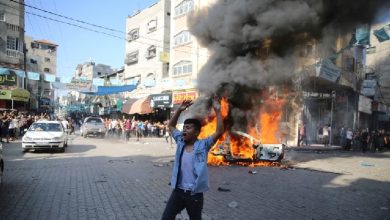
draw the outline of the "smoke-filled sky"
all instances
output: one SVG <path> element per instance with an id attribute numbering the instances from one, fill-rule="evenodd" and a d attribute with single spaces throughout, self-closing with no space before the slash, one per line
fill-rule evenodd
<path id="1" fill-rule="evenodd" d="M 198 89 L 205 99 L 200 99 L 194 106 L 194 112 L 205 112 L 208 106 L 207 101 L 212 94 L 226 95 L 233 100 L 239 96 L 241 106 L 231 106 L 241 109 L 240 115 L 254 107 L 252 99 L 242 99 L 244 91 L 260 90 L 267 85 L 277 85 L 284 84 L 292 79 L 293 67 L 295 57 L 294 53 L 299 46 L 308 43 L 303 40 L 298 41 L 293 37 L 303 33 L 307 33 L 310 39 L 315 39 L 320 43 L 319 48 L 323 49 L 326 55 L 326 49 L 335 45 L 326 45 L 326 42 L 333 42 L 336 36 L 332 33 L 352 32 L 357 25 L 368 23 L 376 17 L 379 11 L 389 7 L 390 1 L 386 0 L 309 0 L 286 1 L 276 0 L 218 0 L 216 4 L 207 9 L 193 15 L 189 20 L 190 31 L 195 35 L 199 42 L 210 50 L 211 56 L 208 62 L 198 75 Z M 258 49 L 266 39 L 273 39 L 270 53 L 266 60 L 261 60 L 258 55 Z"/>

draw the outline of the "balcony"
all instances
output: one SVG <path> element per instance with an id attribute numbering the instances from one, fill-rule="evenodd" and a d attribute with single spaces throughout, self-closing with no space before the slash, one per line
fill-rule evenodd
<path id="1" fill-rule="evenodd" d="M 19 51 L 15 50 L 6 49 L 6 56 L 16 58 L 23 58 L 23 53 Z"/>

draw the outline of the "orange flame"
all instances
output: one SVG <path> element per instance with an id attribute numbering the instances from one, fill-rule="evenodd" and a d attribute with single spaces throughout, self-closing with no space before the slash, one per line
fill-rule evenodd
<path id="1" fill-rule="evenodd" d="M 273 166 L 278 164 L 274 162 L 262 161 L 255 161 L 254 158 L 255 150 L 253 147 L 254 144 L 258 144 L 256 140 L 254 141 L 247 137 L 245 137 L 229 130 L 226 130 L 209 152 L 208 159 L 208 165 L 228 165 L 232 164 L 223 155 L 228 152 L 230 153 L 232 161 L 246 161 L 244 162 L 236 162 L 235 164 L 248 166 L 252 167 L 257 166 Z M 257 123 L 248 128 L 248 134 L 264 144 L 273 144 L 280 143 L 278 136 L 279 125 L 282 118 L 282 107 L 285 102 L 282 98 L 274 98 L 268 95 L 265 99 L 260 107 L 264 107 L 259 113 Z M 216 119 L 213 115 L 202 128 L 199 138 L 205 138 L 215 132 L 216 126 Z M 229 104 L 227 99 L 222 99 L 221 104 L 221 110 L 223 119 L 227 118 L 229 113 Z M 256 129 L 256 124 L 260 126 Z"/>

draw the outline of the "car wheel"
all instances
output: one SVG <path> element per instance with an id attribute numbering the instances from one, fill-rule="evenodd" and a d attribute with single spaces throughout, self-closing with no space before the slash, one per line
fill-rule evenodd
<path id="1" fill-rule="evenodd" d="M 3 177 L 4 165 L 3 161 L 0 161 L 0 185 L 1 185 L 3 181 Z"/>
<path id="2" fill-rule="evenodd" d="M 27 151 L 27 149 L 22 149 L 22 153 L 26 153 Z"/>

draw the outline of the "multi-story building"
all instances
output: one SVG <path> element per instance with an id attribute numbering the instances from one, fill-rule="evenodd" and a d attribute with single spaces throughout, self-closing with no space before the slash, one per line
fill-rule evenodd
<path id="1" fill-rule="evenodd" d="M 91 80 L 95 78 L 99 78 L 107 75 L 111 75 L 114 71 L 111 67 L 111 66 L 103 64 L 95 64 L 95 63 L 91 61 L 81 64 L 77 65 L 75 73 L 75 78 L 82 78 L 87 80 Z"/>
<path id="2" fill-rule="evenodd" d="M 24 22 L 25 24 L 24 15 L 24 9 L 23 0 L 19 2 L 16 2 L 4 0 L 0 0 L 0 67 L 2 78 L 0 85 L 1 92 L 0 99 L 0 108 L 26 109 L 30 94 L 25 90 L 24 77 L 25 79 L 24 62 Z"/>
<path id="3" fill-rule="evenodd" d="M 30 102 L 34 108 L 34 106 L 40 109 L 46 108 L 49 110 L 51 110 L 54 99 L 54 92 L 49 84 L 55 80 L 57 73 L 57 49 L 58 45 L 47 40 L 33 40 L 30 36 L 25 36 L 26 48 L 26 71 L 33 72 L 40 75 L 39 79 L 29 79 L 27 83 L 27 88 L 31 94 L 31 98 Z"/>
<path id="4" fill-rule="evenodd" d="M 0 38 L 2 43 L 0 43 L 0 66 L 18 69 L 23 69 L 24 57 L 23 51 L 24 49 L 24 5 L 12 1 L 4 0 L 0 0 Z M 23 2 L 23 0 L 19 2 Z"/>
<path id="5" fill-rule="evenodd" d="M 379 22 L 371 25 L 370 40 L 370 46 L 367 50 L 364 81 L 361 89 L 363 93 L 366 93 L 373 98 L 372 106 L 373 118 L 373 128 L 383 128 L 390 129 L 390 114 L 389 110 L 390 102 L 390 58 L 389 60 L 390 52 L 390 22 Z"/>
<path id="6" fill-rule="evenodd" d="M 140 98 L 148 95 L 152 93 L 160 92 L 160 84 L 164 78 L 168 78 L 169 59 L 165 58 L 169 52 L 170 38 L 170 20 L 171 0 L 159 0 L 158 2 L 141 11 L 139 11 L 133 15 L 128 17 L 126 23 L 126 32 L 125 57 L 124 61 L 125 65 L 124 76 L 124 80 L 126 84 L 134 83 L 134 81 L 139 81 L 138 89 L 126 95 L 136 98 Z"/>
<path id="7" fill-rule="evenodd" d="M 171 34 L 170 57 L 170 64 L 169 81 L 172 88 L 173 104 L 179 104 L 185 96 L 186 99 L 193 99 L 198 96 L 198 92 L 195 88 L 198 74 L 209 58 L 209 52 L 207 48 L 201 46 L 195 37 L 190 33 L 189 28 L 188 20 L 191 13 L 195 13 L 202 8 L 206 8 L 215 3 L 215 0 L 172 0 L 171 9 Z"/>

